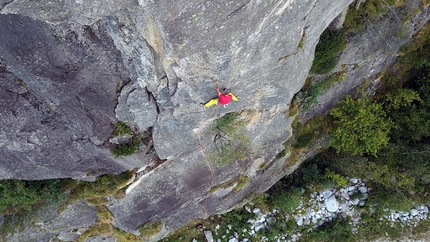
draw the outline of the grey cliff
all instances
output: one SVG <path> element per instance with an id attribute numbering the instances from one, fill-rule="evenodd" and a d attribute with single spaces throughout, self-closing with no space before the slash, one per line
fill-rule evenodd
<path id="1" fill-rule="evenodd" d="M 110 199 L 109 208 L 115 219 L 113 223 L 116 227 L 137 234 L 140 225 L 163 221 L 163 230 L 152 239 L 156 240 L 194 219 L 224 213 L 254 194 L 263 192 L 285 175 L 291 173 L 297 166 L 287 166 L 285 162 L 287 156 L 275 158 L 292 134 L 291 124 L 294 118 L 289 116 L 289 108 L 294 97 L 302 88 L 312 63 L 315 47 L 322 33 L 354 0 L 307 0 L 303 1 L 285 0 L 190 1 L 112 0 L 85 1 L 67 0 L 60 1 L 0 0 L 0 107 L 1 119 L 0 140 L 0 178 L 30 180 L 71 177 L 75 179 L 92 180 L 98 175 L 148 167 L 154 163 L 154 156 L 164 163 L 139 177 L 128 189 L 124 199 Z M 302 116 L 302 120 L 327 112 L 336 102 L 368 78 L 372 77 L 392 62 L 399 47 L 429 19 L 429 11 L 422 11 L 409 23 L 402 37 L 394 36 L 385 26 L 395 23 L 395 28 L 403 26 L 394 13 L 380 24 L 349 38 L 350 42 L 341 57 L 337 71 L 345 64 L 349 68 L 345 82 L 328 91 L 310 111 Z M 252 144 L 252 150 L 246 160 L 225 165 L 220 165 L 209 160 L 208 155 L 214 148 L 213 142 L 215 133 L 211 126 L 215 120 L 230 112 L 240 112 L 246 123 L 246 129 Z M 114 122 L 124 121 L 138 134 L 145 138 L 139 153 L 127 157 L 115 158 L 109 150 L 117 141 L 113 138 Z M 239 102 L 233 102 L 226 107 L 204 109 L 200 104 L 214 97 L 217 80 L 239 97 Z M 242 176 L 249 177 L 249 182 L 240 190 L 235 192 L 236 180 Z M 64 217 L 71 221 L 70 230 L 76 229 L 74 217 L 64 213 L 56 219 Z M 61 238 L 71 239 L 77 236 L 62 230 Z M 410 12 L 418 8 L 417 1 L 410 0 Z M 223 184 L 231 185 L 210 193 L 211 188 Z M 92 213 L 92 207 L 84 207 Z"/>

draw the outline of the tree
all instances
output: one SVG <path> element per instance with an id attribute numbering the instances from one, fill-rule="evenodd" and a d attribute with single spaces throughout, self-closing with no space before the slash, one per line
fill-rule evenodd
<path id="1" fill-rule="evenodd" d="M 348 95 L 345 100 L 340 102 L 338 106 L 331 111 L 330 115 L 334 117 L 336 126 L 335 130 L 331 135 L 331 144 L 338 152 L 342 151 L 356 155 L 361 155 L 365 153 L 369 153 L 375 156 L 378 150 L 388 144 L 388 134 L 393 124 L 391 120 L 386 117 L 386 113 L 382 110 L 382 105 L 374 102 L 368 97 L 354 101 L 351 96 Z"/>

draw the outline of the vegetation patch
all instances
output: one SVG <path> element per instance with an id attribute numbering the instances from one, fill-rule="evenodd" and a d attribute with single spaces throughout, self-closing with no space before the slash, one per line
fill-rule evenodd
<path id="1" fill-rule="evenodd" d="M 228 113 L 220 118 L 216 120 L 213 125 L 213 129 L 215 132 L 214 142 L 215 150 L 209 153 L 209 158 L 216 163 L 225 165 L 229 164 L 234 161 L 237 162 L 245 159 L 249 156 L 252 149 L 252 144 L 247 131 L 244 123 L 239 113 Z"/>
<path id="2" fill-rule="evenodd" d="M 308 78 L 306 83 L 303 89 L 297 96 L 302 102 L 301 106 L 303 111 L 308 111 L 313 105 L 317 103 L 318 97 L 322 95 L 324 91 L 328 90 L 331 87 L 336 83 L 340 83 L 345 79 L 346 75 L 346 71 L 340 71 L 342 72 L 337 72 L 327 77 L 320 79 Z"/>
<path id="3" fill-rule="evenodd" d="M 71 192 L 70 196 L 68 197 L 69 203 L 78 200 L 85 198 L 91 202 L 92 201 L 97 205 L 98 205 L 97 201 L 101 202 L 98 204 L 104 204 L 106 196 L 116 196 L 116 193 L 128 183 L 133 176 L 133 171 L 129 171 L 118 174 L 120 175 L 107 174 L 97 177 L 94 182 L 78 181 L 74 181 L 74 187 Z"/>
<path id="4" fill-rule="evenodd" d="M 335 122 L 336 128 L 331 135 L 332 141 L 331 145 L 338 151 L 348 152 L 354 155 L 358 154 L 361 155 L 365 153 L 376 155 L 377 151 L 388 144 L 388 134 L 393 124 L 391 120 L 385 116 L 386 114 L 381 104 L 372 101 L 370 97 L 366 97 L 362 99 L 353 100 L 351 96 L 347 96 L 345 100 L 340 102 L 339 105 L 330 111 L 330 115 L 334 118 Z"/>
<path id="5" fill-rule="evenodd" d="M 271 188 L 269 193 L 270 195 L 268 199 L 268 202 L 272 208 L 278 208 L 282 211 L 286 213 L 289 213 L 296 209 L 300 202 L 302 193 L 300 189 L 300 188 L 294 186 L 288 187 L 281 183 L 277 183 L 274 187 Z"/>
<path id="6" fill-rule="evenodd" d="M 324 224 L 318 227 L 310 233 L 304 233 L 301 241 L 351 241 L 355 239 L 355 235 L 351 231 L 352 228 L 348 219 L 344 218 L 335 218 L 333 221 L 324 223 Z"/>
<path id="7" fill-rule="evenodd" d="M 371 19 L 375 19 L 375 17 L 382 16 L 386 14 L 391 8 L 404 6 L 407 2 L 403 0 L 389 0 L 385 1 L 375 0 L 367 0 L 359 4 L 361 5 L 357 8 L 356 6 L 357 2 L 356 0 L 355 3 L 351 4 L 345 20 L 344 25 L 348 32 L 357 32 L 363 29 L 369 23 Z"/>
<path id="8" fill-rule="evenodd" d="M 129 134 L 131 135 L 132 133 L 132 131 L 130 127 L 124 122 L 122 122 L 120 121 L 115 124 L 114 136 L 123 136 Z"/>
<path id="9" fill-rule="evenodd" d="M 53 203 L 58 203 L 64 201 L 64 195 L 62 191 L 62 180 L 58 179 L 53 179 L 49 180 L 32 181 L 18 180 L 4 180 L 0 181 L 0 213 L 7 214 L 14 214 L 33 210 L 34 207 L 48 202 Z"/>
<path id="10" fill-rule="evenodd" d="M 140 234 L 143 238 L 148 238 L 160 232 L 163 226 L 163 223 L 159 221 L 160 222 L 157 222 L 152 224 L 148 223 L 143 225 L 138 229 Z"/>
<path id="11" fill-rule="evenodd" d="M 138 152 L 141 143 L 141 139 L 138 135 L 133 133 L 131 129 L 126 123 L 122 122 L 117 122 L 115 125 L 115 129 L 113 133 L 114 136 L 118 137 L 123 136 L 127 136 L 125 135 L 131 136 L 127 142 L 118 144 L 111 148 L 111 152 L 115 157 L 128 156 Z"/>
<path id="12" fill-rule="evenodd" d="M 337 65 L 338 61 L 337 54 L 345 48 L 346 44 L 346 39 L 345 34 L 343 29 L 335 30 L 330 30 L 328 27 L 322 34 L 318 43 L 315 50 L 315 54 L 314 58 L 310 72 L 317 74 L 325 74 L 330 72 Z"/>
<path id="13" fill-rule="evenodd" d="M 248 183 L 250 178 L 247 176 L 241 176 L 237 179 L 236 183 L 237 183 L 234 189 L 232 190 L 236 193 L 237 193 L 243 189 Z"/>
<path id="14" fill-rule="evenodd" d="M 115 147 L 111 149 L 112 154 L 116 157 L 125 156 L 129 156 L 139 151 L 141 140 L 139 137 L 132 137 L 128 143 L 120 144 L 116 145 Z"/>
<path id="15" fill-rule="evenodd" d="M 209 193 L 213 193 L 219 189 L 226 189 L 230 187 L 234 186 L 233 190 L 236 194 L 237 193 L 245 187 L 248 183 L 250 178 L 246 176 L 241 176 L 236 179 L 233 179 L 226 182 L 217 186 L 214 186 L 210 189 Z"/>

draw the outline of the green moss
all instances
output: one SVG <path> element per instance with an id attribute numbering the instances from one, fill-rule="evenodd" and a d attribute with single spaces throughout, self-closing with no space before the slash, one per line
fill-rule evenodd
<path id="1" fill-rule="evenodd" d="M 111 153 L 116 157 L 127 156 L 137 153 L 140 147 L 141 139 L 138 137 L 132 137 L 128 143 L 120 144 L 116 145 L 115 147 L 111 149 Z"/>
<path id="2" fill-rule="evenodd" d="M 113 136 L 121 136 L 129 134 L 132 134 L 131 128 L 124 122 L 120 122 L 122 121 L 115 123 L 115 130 L 113 134 L 115 135 Z"/>
<path id="3" fill-rule="evenodd" d="M 270 193 L 269 191 L 270 196 L 268 198 L 268 202 L 272 208 L 278 208 L 282 211 L 286 213 L 290 213 L 299 205 L 301 198 L 302 193 L 301 192 L 299 188 L 295 187 L 286 187 L 280 184 L 275 185 L 275 186 L 271 188 Z"/>
<path id="4" fill-rule="evenodd" d="M 161 222 L 157 222 L 152 224 L 148 223 L 143 225 L 138 229 L 140 233 L 140 234 L 143 238 L 147 238 L 152 236 L 160 232 L 163 226 L 163 223 Z"/>
<path id="5" fill-rule="evenodd" d="M 323 92 L 327 90 L 332 86 L 337 83 L 342 82 L 346 77 L 346 71 L 342 71 L 331 74 L 332 75 L 325 77 L 321 79 L 313 78 L 309 78 L 302 91 L 296 96 L 301 99 L 303 111 L 308 111 L 313 105 L 317 103 L 318 97 L 323 94 Z"/>
<path id="6" fill-rule="evenodd" d="M 20 213 L 24 211 L 31 211 L 36 206 L 47 202 L 58 203 L 64 200 L 64 195 L 61 188 L 63 181 L 60 179 L 52 179 L 50 180 L 31 181 L 19 180 L 4 180 L 0 181 L 0 212 L 2 213 L 11 214 Z"/>
<path id="7" fill-rule="evenodd" d="M 361 6 L 357 9 L 355 4 L 351 4 L 344 23 L 344 27 L 346 28 L 347 32 L 357 32 L 363 29 L 369 21 L 371 19 L 375 19 L 375 17 L 382 16 L 388 12 L 390 8 L 395 7 L 400 7 L 405 5 L 407 1 L 401 0 L 389 0 L 385 1 L 375 0 L 366 0 L 359 5 Z"/>
<path id="8" fill-rule="evenodd" d="M 97 205 L 102 204 L 106 196 L 110 196 L 115 194 L 118 190 L 126 186 L 126 185 L 133 176 L 133 171 L 127 171 L 129 172 L 124 172 L 118 175 L 109 174 L 97 177 L 95 182 L 80 181 L 72 191 L 68 199 L 68 200 L 72 202 L 76 200 L 83 199 L 85 198 Z"/>
<path id="9" fill-rule="evenodd" d="M 322 34 L 318 43 L 316 47 L 314 60 L 311 67 L 310 72 L 318 74 L 325 74 L 333 70 L 336 65 L 338 61 L 337 58 L 337 54 L 345 48 L 346 44 L 346 38 L 343 29 L 338 30 L 334 30 L 326 29 Z"/>
<path id="10" fill-rule="evenodd" d="M 250 178 L 247 176 L 240 176 L 236 181 L 237 184 L 236 185 L 234 189 L 232 190 L 236 193 L 237 193 L 243 189 L 248 183 Z"/>
<path id="11" fill-rule="evenodd" d="M 250 154 L 252 147 L 251 141 L 249 137 L 248 132 L 246 129 L 245 124 L 241 118 L 240 114 L 236 113 L 228 113 L 214 122 L 213 129 L 215 133 L 214 142 L 215 149 L 208 154 L 209 159 L 216 163 L 224 165 L 229 164 L 234 161 L 237 162 L 246 159 Z"/>

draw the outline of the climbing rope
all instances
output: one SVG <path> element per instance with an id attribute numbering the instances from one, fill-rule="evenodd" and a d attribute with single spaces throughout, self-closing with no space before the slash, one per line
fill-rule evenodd
<path id="1" fill-rule="evenodd" d="M 199 128 L 197 133 L 199 141 L 199 145 L 203 156 L 205 160 L 209 170 L 211 173 L 212 180 L 211 181 L 209 191 L 211 190 L 215 179 L 214 174 L 214 172 L 210 165 L 209 161 L 204 151 L 203 146 L 200 135 L 200 128 Z M 208 197 L 209 196 L 209 192 L 208 192 L 205 197 L 203 208 L 205 212 L 206 218 L 208 215 L 206 206 Z M 202 125 L 206 124 L 207 120 L 211 117 L 218 105 L 216 105 L 210 114 L 206 119 L 205 121 L 201 122 Z"/>

